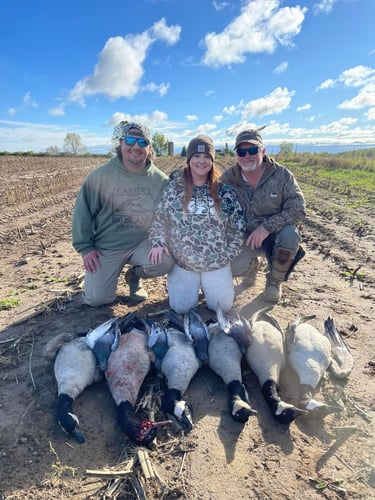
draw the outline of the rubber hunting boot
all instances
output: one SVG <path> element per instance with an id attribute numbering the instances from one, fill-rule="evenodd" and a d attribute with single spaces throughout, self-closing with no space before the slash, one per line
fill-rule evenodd
<path id="1" fill-rule="evenodd" d="M 143 281 L 142 277 L 144 276 L 141 266 L 135 266 L 128 269 L 125 274 L 125 280 L 129 287 L 130 293 L 130 299 L 136 302 L 142 302 L 148 298 L 148 294 L 146 290 L 143 286 Z"/>
<path id="2" fill-rule="evenodd" d="M 266 286 L 263 295 L 266 301 L 278 303 L 282 296 L 282 282 L 286 280 L 287 275 L 295 256 L 296 252 L 292 250 L 283 248 L 277 248 L 271 259 L 270 271 L 267 276 Z"/>

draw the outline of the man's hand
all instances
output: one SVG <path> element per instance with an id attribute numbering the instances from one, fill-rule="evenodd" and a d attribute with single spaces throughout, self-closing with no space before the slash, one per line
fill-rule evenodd
<path id="1" fill-rule="evenodd" d="M 251 247 L 249 248 L 254 249 L 256 249 L 261 247 L 264 240 L 268 237 L 270 233 L 261 225 L 259 225 L 249 236 L 246 241 L 246 245 Z"/>
<path id="2" fill-rule="evenodd" d="M 86 271 L 92 273 L 96 272 L 101 267 L 99 257 L 103 254 L 98 250 L 93 250 L 82 256 L 84 265 Z"/>

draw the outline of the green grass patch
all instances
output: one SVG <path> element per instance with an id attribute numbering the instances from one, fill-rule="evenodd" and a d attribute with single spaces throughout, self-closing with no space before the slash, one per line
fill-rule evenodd
<path id="1" fill-rule="evenodd" d="M 21 302 L 22 301 L 18 298 L 10 298 L 6 299 L 0 300 L 0 310 L 9 310 L 18 306 Z"/>

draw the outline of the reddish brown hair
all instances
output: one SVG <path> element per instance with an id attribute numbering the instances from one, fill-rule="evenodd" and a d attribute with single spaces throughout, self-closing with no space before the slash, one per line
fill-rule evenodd
<path id="1" fill-rule="evenodd" d="M 221 205 L 221 200 L 218 194 L 218 179 L 221 176 L 214 163 L 212 167 L 208 174 L 209 192 L 214 202 L 215 209 L 218 214 L 220 213 Z M 190 165 L 185 166 L 183 171 L 184 185 L 184 193 L 183 204 L 184 212 L 186 212 L 190 200 L 191 200 L 193 189 L 193 182 L 191 172 Z"/>

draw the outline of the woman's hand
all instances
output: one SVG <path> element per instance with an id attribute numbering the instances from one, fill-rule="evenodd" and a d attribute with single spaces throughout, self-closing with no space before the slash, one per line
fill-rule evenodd
<path id="1" fill-rule="evenodd" d="M 150 251 L 148 255 L 148 257 L 150 261 L 153 265 L 157 265 L 161 263 L 162 261 L 163 253 L 167 254 L 165 255 L 170 255 L 170 253 L 167 247 L 153 247 Z"/>

